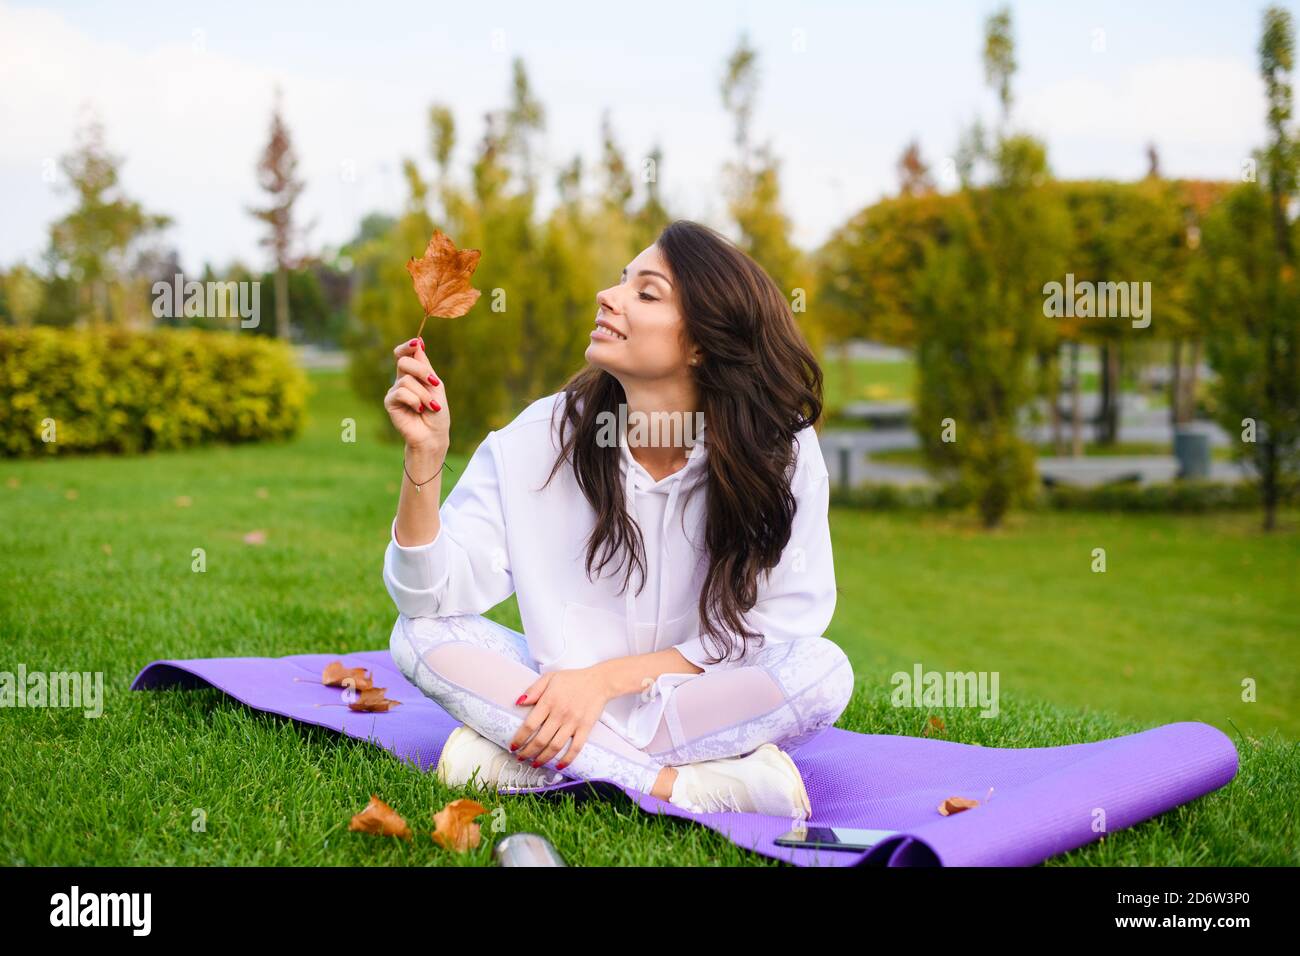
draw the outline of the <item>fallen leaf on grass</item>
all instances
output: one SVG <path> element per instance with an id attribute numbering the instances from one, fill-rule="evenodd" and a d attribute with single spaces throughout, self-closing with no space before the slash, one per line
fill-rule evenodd
<path id="1" fill-rule="evenodd" d="M 385 688 L 378 688 L 372 687 L 359 691 L 357 699 L 347 704 L 350 710 L 361 712 L 386 712 L 392 707 L 398 705 L 402 702 L 385 698 L 384 694 Z"/>
<path id="2" fill-rule="evenodd" d="M 979 805 L 979 801 L 958 796 L 954 796 L 946 799 L 938 808 L 939 813 L 946 816 L 954 813 L 961 812 Z"/>
<path id="3" fill-rule="evenodd" d="M 390 806 L 372 793 L 368 806 L 359 813 L 353 816 L 348 830 L 387 836 L 397 836 L 410 841 L 413 835 L 405 820 Z"/>
<path id="4" fill-rule="evenodd" d="M 192 503 L 190 496 L 183 495 L 177 497 L 174 504 L 178 507 L 190 507 Z"/>
<path id="5" fill-rule="evenodd" d="M 474 818 L 486 812 L 487 808 L 477 801 L 467 798 L 460 798 L 449 803 L 440 811 L 434 814 L 435 829 L 431 834 L 432 839 L 444 848 L 461 852 L 478 847 L 481 841 L 480 826 L 474 822 Z"/>
<path id="6" fill-rule="evenodd" d="M 464 316 L 482 294 L 470 285 L 470 279 L 480 259 L 481 251 L 475 249 L 457 250 L 452 240 L 436 228 L 423 256 L 409 259 L 405 267 L 413 279 L 414 288 L 425 314 L 425 319 L 434 315 L 447 318 Z M 423 319 L 416 337 L 420 337 L 424 324 Z"/>
<path id="7" fill-rule="evenodd" d="M 321 683 L 326 686 L 351 687 L 355 690 L 361 691 L 373 688 L 373 679 L 365 668 L 345 668 L 341 661 L 333 661 L 323 669 Z"/>
<path id="8" fill-rule="evenodd" d="M 922 731 L 922 735 L 929 736 L 931 732 L 943 733 L 946 731 L 946 727 L 942 719 L 936 716 L 931 716 Z"/>

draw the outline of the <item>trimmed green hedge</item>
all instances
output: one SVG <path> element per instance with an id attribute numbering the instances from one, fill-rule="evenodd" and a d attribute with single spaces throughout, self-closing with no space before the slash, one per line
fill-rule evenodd
<path id="1" fill-rule="evenodd" d="M 1060 485 L 1036 491 L 1030 509 L 1190 513 L 1223 510 L 1246 510 L 1262 507 L 1258 486 L 1252 482 L 1230 483 L 1202 480 L 1188 480 L 1140 486 L 1129 482 L 1092 487 L 1077 487 Z M 966 507 L 971 503 L 970 494 L 958 485 L 920 485 L 865 484 L 846 491 L 832 485 L 831 504 L 875 510 L 948 510 Z M 1300 502 L 1300 488 L 1282 488 L 1281 503 Z"/>
<path id="2" fill-rule="evenodd" d="M 276 340 L 241 333 L 178 329 L 131 331 L 120 329 L 60 329 L 36 327 L 0 329 L 0 456 L 20 457 L 96 451 L 131 453 L 193 446 L 213 442 L 243 442 L 285 438 L 296 434 L 303 425 L 308 385 L 288 346 Z"/>

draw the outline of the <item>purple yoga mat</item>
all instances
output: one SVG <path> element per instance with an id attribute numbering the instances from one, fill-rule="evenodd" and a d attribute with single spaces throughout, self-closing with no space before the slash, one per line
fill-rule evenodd
<path id="1" fill-rule="evenodd" d="M 1161 813 L 1225 785 L 1237 774 L 1238 754 L 1229 736 L 1207 723 L 1189 721 L 1172 723 L 1117 738 L 1047 748 L 991 748 L 934 739 L 857 733 L 831 727 L 791 754 L 803 775 L 814 811 L 809 825 L 829 825 L 898 831 L 866 852 L 785 848 L 772 841 L 789 829 L 789 819 L 750 813 L 693 813 L 639 791 L 602 779 L 598 789 L 617 788 L 647 813 L 660 812 L 688 819 L 717 831 L 741 847 L 800 866 L 1033 865 Z M 211 685 L 253 708 L 371 741 L 425 772 L 435 766 L 444 741 L 459 722 L 409 683 L 384 650 L 337 655 L 312 654 L 273 658 L 218 658 L 156 661 L 143 668 L 130 687 L 134 690 Z M 322 669 L 332 660 L 371 671 L 377 685 L 403 704 L 387 713 L 357 713 L 340 705 L 340 690 L 319 684 Z M 936 808 L 950 795 L 974 798 L 980 805 L 945 817 Z M 589 782 L 574 778 L 526 793 L 565 791 L 586 787 Z"/>

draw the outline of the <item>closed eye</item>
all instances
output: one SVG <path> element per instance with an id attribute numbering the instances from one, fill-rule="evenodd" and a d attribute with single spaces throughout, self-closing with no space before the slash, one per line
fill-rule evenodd
<path id="1" fill-rule="evenodd" d="M 647 293 L 643 292 L 638 295 L 644 300 L 653 301 L 658 301 L 657 297 L 649 296 Z"/>

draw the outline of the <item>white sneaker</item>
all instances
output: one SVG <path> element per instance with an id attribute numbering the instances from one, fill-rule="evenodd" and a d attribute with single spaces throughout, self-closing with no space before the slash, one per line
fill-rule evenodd
<path id="1" fill-rule="evenodd" d="M 516 789 L 542 787 L 563 780 L 563 774 L 543 766 L 534 768 L 491 740 L 484 737 L 468 725 L 462 724 L 450 734 L 443 748 L 436 770 L 438 779 L 450 787 L 463 787 L 472 781 L 478 789 Z"/>
<path id="2" fill-rule="evenodd" d="M 741 757 L 724 758 L 677 766 L 677 776 L 669 802 L 694 812 L 749 812 L 806 820 L 811 816 L 811 804 L 800 773 L 792 758 L 773 743 L 765 743 L 749 754 Z"/>

